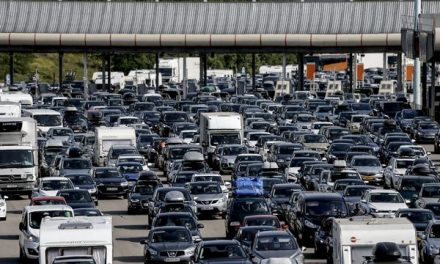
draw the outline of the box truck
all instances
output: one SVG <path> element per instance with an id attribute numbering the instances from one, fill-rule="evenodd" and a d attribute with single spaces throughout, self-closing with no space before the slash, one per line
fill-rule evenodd
<path id="1" fill-rule="evenodd" d="M 173 58 L 171 59 L 160 59 L 159 64 L 159 71 L 162 76 L 162 81 L 165 83 L 180 83 L 183 81 L 184 73 L 183 68 L 183 64 L 184 58 Z M 194 79 L 198 81 L 200 78 L 200 57 L 187 57 L 186 59 L 187 79 Z"/>

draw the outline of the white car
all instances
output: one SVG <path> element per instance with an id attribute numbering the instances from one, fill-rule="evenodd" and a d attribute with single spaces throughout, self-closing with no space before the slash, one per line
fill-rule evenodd
<path id="1" fill-rule="evenodd" d="M 71 180 L 65 177 L 43 177 L 45 178 L 40 178 L 36 187 L 32 195 L 33 197 L 44 196 L 56 196 L 57 192 L 61 190 L 69 189 L 73 189 L 75 188 Z"/>
<path id="2" fill-rule="evenodd" d="M 367 190 L 361 198 L 361 209 L 370 214 L 376 217 L 394 217 L 397 210 L 403 208 L 408 208 L 408 207 L 400 193 L 394 190 L 388 190 L 370 189 L 372 190 Z"/>
<path id="3" fill-rule="evenodd" d="M 130 162 L 137 162 L 141 164 L 143 168 L 144 171 L 148 171 L 150 170 L 148 166 L 147 162 L 144 157 L 145 156 L 140 155 L 128 154 L 121 154 L 123 155 L 119 155 L 117 160 L 116 163 L 116 167 L 119 163 Z"/>
<path id="4" fill-rule="evenodd" d="M 6 198 L 8 197 L 1 197 L 0 195 L 0 221 L 5 221 L 7 217 L 7 205 L 5 199 Z"/>
<path id="5" fill-rule="evenodd" d="M 388 166 L 384 169 L 384 183 L 385 187 L 389 188 L 393 188 L 397 183 L 402 176 L 406 173 L 407 168 L 411 166 L 413 164 L 414 160 L 413 158 L 400 158 L 392 157 L 389 162 Z"/>

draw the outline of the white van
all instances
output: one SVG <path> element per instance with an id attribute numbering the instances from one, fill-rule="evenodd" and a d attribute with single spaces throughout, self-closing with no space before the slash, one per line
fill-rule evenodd
<path id="1" fill-rule="evenodd" d="M 136 138 L 135 129 L 131 127 L 97 127 L 95 131 L 95 138 L 94 155 L 95 153 L 94 160 L 95 164 L 98 164 L 98 166 L 103 166 L 108 154 L 109 149 L 114 145 L 130 145 L 136 147 Z"/>
<path id="2" fill-rule="evenodd" d="M 399 246 L 402 256 L 409 257 L 411 263 L 418 264 L 417 240 L 415 226 L 406 218 L 373 218 L 369 219 L 361 218 L 350 218 L 346 219 L 335 219 L 332 226 L 333 246 L 333 264 L 362 264 L 365 256 L 371 256 L 373 247 L 380 242 L 394 242 Z"/>
<path id="3" fill-rule="evenodd" d="M 62 117 L 60 113 L 56 111 L 48 109 L 28 109 L 23 111 L 23 116 L 26 117 L 30 117 L 36 120 L 37 122 L 37 128 L 44 134 L 46 134 L 50 128 L 64 127 L 63 126 L 63 122 Z"/>
<path id="4" fill-rule="evenodd" d="M 112 218 L 109 216 L 100 216 L 96 217 L 84 217 L 62 218 L 46 218 L 42 221 L 40 231 L 40 251 L 39 264 L 52 264 L 54 259 L 71 256 L 93 257 L 95 264 L 112 264 L 113 258 L 112 231 Z"/>
<path id="5" fill-rule="evenodd" d="M 27 206 L 23 209 L 21 221 L 19 224 L 19 228 L 20 232 L 19 239 L 20 257 L 21 263 L 26 262 L 27 259 L 38 259 L 40 250 L 39 249 L 39 240 L 40 234 L 39 230 L 41 226 L 42 219 L 46 217 L 50 217 L 54 219 L 58 217 L 73 217 L 74 213 L 73 209 L 69 206 L 65 205 L 37 205 L 35 206 Z"/>
<path id="6" fill-rule="evenodd" d="M 0 117 L 21 117 L 21 104 L 16 102 L 6 101 L 4 102 L 0 102 Z"/>
<path id="7" fill-rule="evenodd" d="M 0 93 L 0 101 L 3 102 L 15 102 L 20 104 L 25 107 L 28 107 L 33 105 L 33 100 L 31 95 L 29 94 L 23 93 L 19 92 L 21 93 Z"/>

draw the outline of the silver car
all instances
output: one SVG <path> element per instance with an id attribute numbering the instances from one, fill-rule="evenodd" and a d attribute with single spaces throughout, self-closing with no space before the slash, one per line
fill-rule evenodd
<path id="1" fill-rule="evenodd" d="M 377 157 L 370 155 L 360 155 L 358 156 L 354 156 L 351 161 L 351 166 L 358 171 L 362 178 L 363 182 L 374 183 L 383 183 L 383 169 L 379 160 Z"/>
<path id="2" fill-rule="evenodd" d="M 228 194 L 223 192 L 219 183 L 212 181 L 203 181 L 201 182 L 192 182 L 187 184 L 186 187 L 188 188 L 193 199 L 196 203 L 197 211 L 202 214 L 217 214 L 222 216 L 226 213 L 228 198 Z"/>

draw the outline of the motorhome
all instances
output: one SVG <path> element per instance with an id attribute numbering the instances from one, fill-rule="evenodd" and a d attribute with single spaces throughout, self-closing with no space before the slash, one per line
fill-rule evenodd
<path id="1" fill-rule="evenodd" d="M 14 102 L 19 103 L 24 107 L 29 107 L 33 105 L 33 99 L 31 95 L 29 94 L 23 93 L 19 92 L 21 93 L 0 93 L 0 101 L 3 102 Z"/>
<path id="2" fill-rule="evenodd" d="M 113 264 L 113 258 L 112 225 L 112 218 L 109 216 L 99 216 L 95 217 L 84 217 L 62 218 L 44 218 L 41 224 L 40 231 L 40 245 L 39 264 L 52 264 L 54 260 L 61 257 L 76 256 L 84 256 L 93 257 L 95 264 Z"/>
<path id="3" fill-rule="evenodd" d="M 366 256 L 371 256 L 373 247 L 380 242 L 394 242 L 399 246 L 402 256 L 408 257 L 413 264 L 418 264 L 418 259 L 416 229 L 412 223 L 406 218 L 354 218 L 335 219 L 332 226 L 333 252 L 333 264 L 363 264 Z"/>
<path id="4" fill-rule="evenodd" d="M 342 82 L 340 81 L 329 81 L 327 85 L 326 93 L 325 97 L 327 98 L 329 97 L 333 97 L 337 95 L 338 93 L 343 94 L 342 86 Z"/>
<path id="5" fill-rule="evenodd" d="M 128 76 L 132 77 L 136 85 L 145 85 L 148 87 L 157 87 L 161 85 L 162 85 L 162 76 L 160 72 L 159 73 L 159 80 L 157 85 L 156 82 L 156 74 L 155 70 L 142 69 L 140 70 L 133 70 L 129 72 Z"/>
<path id="6" fill-rule="evenodd" d="M 136 147 L 136 138 L 135 129 L 131 127 L 97 127 L 95 133 L 95 138 L 94 163 L 104 167 L 104 163 L 107 158 L 108 152 L 110 148 L 114 145 L 131 145 Z"/>
<path id="7" fill-rule="evenodd" d="M 53 110 L 47 109 L 26 109 L 28 110 L 24 110 L 22 115 L 25 117 L 30 117 L 37 121 L 37 129 L 41 131 L 45 135 L 51 127 L 52 128 L 63 127 L 63 123 L 61 113 Z"/>
<path id="8" fill-rule="evenodd" d="M 125 86 L 125 77 L 123 72 L 110 72 L 111 89 L 115 91 L 117 91 L 124 88 Z M 102 75 L 103 73 L 101 72 L 94 72 L 92 76 L 92 80 L 98 90 L 103 89 L 103 86 L 108 85 L 108 72 L 104 72 L 104 77 L 104 79 Z"/>
<path id="9" fill-rule="evenodd" d="M 21 117 L 21 104 L 16 102 L 7 101 L 5 102 L 1 102 L 0 100 L 0 117 Z"/>
<path id="10" fill-rule="evenodd" d="M 378 94 L 383 95 L 392 95 L 395 93 L 397 86 L 397 81 L 395 80 L 382 80 L 379 85 L 379 87 Z"/>
<path id="11" fill-rule="evenodd" d="M 275 88 L 274 99 L 280 96 L 284 96 L 285 95 L 290 94 L 290 82 L 288 81 L 277 81 L 276 84 Z"/>
<path id="12" fill-rule="evenodd" d="M 31 118 L 21 117 L 15 117 L 11 118 L 0 118 L 0 193 L 26 194 L 31 195 L 35 183 L 38 176 L 38 156 L 37 133 L 37 122 Z"/>

